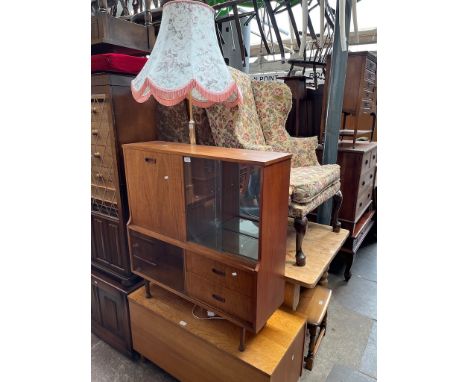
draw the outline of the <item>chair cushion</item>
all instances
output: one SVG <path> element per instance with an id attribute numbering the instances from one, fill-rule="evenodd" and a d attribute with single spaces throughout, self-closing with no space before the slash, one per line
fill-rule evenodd
<path id="1" fill-rule="evenodd" d="M 131 56 L 123 54 L 110 53 L 108 54 L 100 54 L 91 56 L 91 73 L 100 72 L 106 72 L 127 74 L 131 75 L 135 75 L 139 73 L 147 61 L 147 57 L 139 57 Z"/>
<path id="2" fill-rule="evenodd" d="M 306 216 L 326 201 L 328 200 L 340 190 L 341 184 L 339 180 L 337 180 L 331 185 L 322 192 L 320 193 L 308 203 L 304 204 L 289 201 L 288 216 L 294 218 L 302 218 Z"/>
<path id="3" fill-rule="evenodd" d="M 266 144 L 258 116 L 251 84 L 250 77 L 246 74 L 230 67 L 229 70 L 234 80 L 242 92 L 243 98 L 243 104 L 230 108 L 226 107 L 225 105 L 219 104 L 214 105 L 206 109 L 214 141 L 217 146 L 236 148 L 245 148 L 247 144 L 261 145 L 265 146 Z"/>
<path id="4" fill-rule="evenodd" d="M 291 168 L 290 185 L 290 189 L 291 201 L 302 204 L 306 204 L 310 202 L 319 194 L 335 182 L 340 179 L 340 165 L 332 164 L 330 165 L 325 165 Z"/>

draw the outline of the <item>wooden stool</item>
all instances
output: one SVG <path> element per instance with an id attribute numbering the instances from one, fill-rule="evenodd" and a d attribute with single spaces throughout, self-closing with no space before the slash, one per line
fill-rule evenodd
<path id="1" fill-rule="evenodd" d="M 310 336 L 310 340 L 308 353 L 304 360 L 306 369 L 311 370 L 313 366 L 314 359 L 320 346 L 321 341 L 325 334 L 327 322 L 327 311 L 332 292 L 330 289 L 318 285 L 313 289 L 305 289 L 301 294 L 299 304 L 297 308 L 297 312 L 305 317 L 307 321 L 307 326 Z"/>

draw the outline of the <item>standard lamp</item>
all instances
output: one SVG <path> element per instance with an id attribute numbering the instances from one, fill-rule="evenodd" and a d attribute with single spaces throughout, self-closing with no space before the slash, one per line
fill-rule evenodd
<path id="1" fill-rule="evenodd" d="M 205 108 L 217 103 L 223 103 L 228 107 L 232 107 L 242 103 L 242 95 L 239 88 L 232 78 L 219 48 L 215 27 L 214 10 L 208 5 L 194 0 L 176 0 L 166 3 L 163 7 L 163 12 L 161 24 L 155 45 L 147 62 L 140 72 L 132 82 L 131 87 L 133 96 L 137 102 L 145 102 L 151 95 L 160 103 L 166 106 L 172 106 L 188 98 L 190 114 L 189 128 L 190 144 L 196 144 L 194 122 L 192 114 L 192 105 Z"/>

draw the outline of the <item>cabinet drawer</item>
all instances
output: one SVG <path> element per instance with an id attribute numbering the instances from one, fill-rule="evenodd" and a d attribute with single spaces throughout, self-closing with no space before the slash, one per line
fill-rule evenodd
<path id="1" fill-rule="evenodd" d="M 366 63 L 365 65 L 366 69 L 370 71 L 375 73 L 377 68 L 377 64 L 371 60 L 370 59 L 366 59 Z"/>
<path id="2" fill-rule="evenodd" d="M 374 84 L 376 83 L 376 74 L 373 72 L 366 69 L 364 75 L 364 81 Z"/>
<path id="3" fill-rule="evenodd" d="M 367 186 L 362 190 L 361 191 L 356 203 L 355 215 L 355 219 L 358 219 L 366 209 L 371 201 L 372 199 L 372 193 L 373 189 L 372 184 L 370 184 Z"/>
<path id="4" fill-rule="evenodd" d="M 224 264 L 211 259 L 204 256 L 198 255 L 192 252 L 187 252 L 187 270 L 200 276 L 207 280 L 216 284 L 247 296 L 253 296 L 254 292 L 255 278 L 255 273 L 250 273 Z"/>
<path id="5" fill-rule="evenodd" d="M 371 160 L 371 167 L 375 167 L 377 163 L 377 148 L 373 150 L 372 149 Z"/>
<path id="6" fill-rule="evenodd" d="M 370 168 L 371 156 L 372 151 L 367 151 L 369 152 L 365 152 L 362 157 L 362 161 L 361 174 L 364 172 L 365 172 Z"/>
<path id="7" fill-rule="evenodd" d="M 111 137 L 112 129 L 112 119 L 111 108 L 109 102 L 106 98 L 106 94 L 96 94 L 91 97 L 91 136 L 92 144 L 107 144 Z"/>
<path id="8" fill-rule="evenodd" d="M 110 145 L 95 145 L 91 144 L 91 163 L 93 167 L 102 168 L 100 167 L 112 168 L 114 161 L 114 156 Z"/>
<path id="9" fill-rule="evenodd" d="M 115 189 L 113 188 L 100 186 L 93 184 L 91 186 L 91 197 L 95 199 L 97 199 L 103 202 L 109 203 L 113 205 L 117 205 L 117 194 Z"/>
<path id="10" fill-rule="evenodd" d="M 184 291 L 184 257 L 183 250 L 180 248 L 153 238 L 131 231 L 130 232 L 130 244 L 132 263 L 132 270 L 143 276 L 151 279 L 179 291 Z"/>
<path id="11" fill-rule="evenodd" d="M 251 322 L 253 321 L 253 307 L 252 300 L 244 295 L 235 292 L 223 286 L 207 280 L 191 272 L 187 272 L 187 290 L 190 296 L 198 299 L 227 313 L 229 313 L 246 321 Z"/>
<path id="12" fill-rule="evenodd" d="M 108 168 L 104 167 L 100 168 L 96 166 L 92 166 L 91 173 L 91 184 L 102 187 L 111 188 L 116 188 L 117 181 L 115 181 L 114 172 L 112 168 Z"/>
<path id="13" fill-rule="evenodd" d="M 375 93 L 375 84 L 372 82 L 364 81 L 363 88 L 364 91 L 369 92 Z"/>
<path id="14" fill-rule="evenodd" d="M 362 190 L 370 185 L 373 185 L 374 181 L 374 177 L 375 167 L 371 166 L 371 168 L 370 169 L 366 171 L 361 173 L 361 176 L 359 181 L 358 194 L 361 194 L 361 190 Z"/>

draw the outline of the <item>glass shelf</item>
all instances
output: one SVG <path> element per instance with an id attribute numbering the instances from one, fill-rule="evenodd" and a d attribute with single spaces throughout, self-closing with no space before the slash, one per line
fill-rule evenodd
<path id="1" fill-rule="evenodd" d="M 187 222 L 187 239 L 191 241 L 219 251 L 226 252 L 258 260 L 259 221 L 260 191 L 261 170 L 259 166 L 199 158 L 184 157 L 184 172 Z"/>

